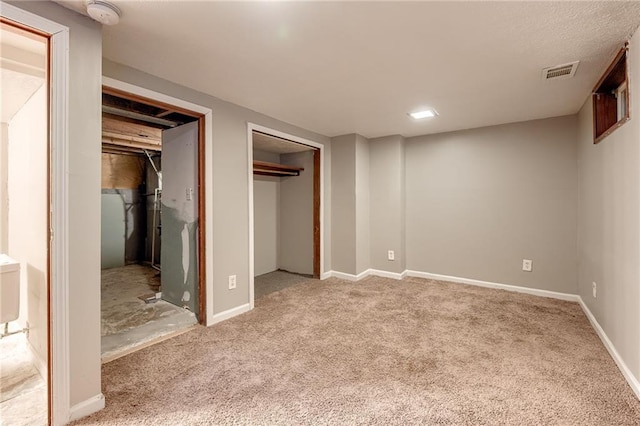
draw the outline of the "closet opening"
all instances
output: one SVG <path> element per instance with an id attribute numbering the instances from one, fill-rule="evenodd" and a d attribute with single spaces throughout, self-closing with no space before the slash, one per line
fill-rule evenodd
<path id="1" fill-rule="evenodd" d="M 321 274 L 320 237 L 321 233 L 320 218 L 321 196 L 321 153 L 320 148 L 273 135 L 263 131 L 251 130 L 253 162 L 253 252 L 254 256 L 253 289 L 254 301 L 264 297 L 271 293 L 305 282 L 312 278 L 319 279 Z"/>
<path id="2" fill-rule="evenodd" d="M 201 258 L 203 251 L 203 197 L 204 116 L 104 86 L 102 104 L 102 134 L 101 237 L 101 331 L 102 361 L 106 362 L 141 348 L 181 333 L 204 321 L 204 273 Z"/>

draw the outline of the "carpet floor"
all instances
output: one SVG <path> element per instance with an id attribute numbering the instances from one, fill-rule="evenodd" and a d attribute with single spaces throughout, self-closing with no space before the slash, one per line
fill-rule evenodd
<path id="1" fill-rule="evenodd" d="M 528 425 L 640 425 L 640 405 L 577 304 L 510 292 L 414 278 L 398 281 L 374 276 L 356 283 L 333 279 L 299 285 L 262 297 L 252 311 L 208 328 L 202 327 L 103 365 L 103 388 L 107 408 L 74 424 L 92 425 L 195 425 L 218 424 L 251 425 L 275 424 L 290 425 L 366 424 L 371 425 L 430 424 L 469 425 L 509 424 Z"/>
<path id="2" fill-rule="evenodd" d="M 312 279 L 302 275 L 280 270 L 277 270 L 269 273 L 257 276 L 254 279 L 254 295 L 255 301 L 274 292 L 283 290 L 290 287 L 302 284 L 310 284 L 309 280 Z"/>

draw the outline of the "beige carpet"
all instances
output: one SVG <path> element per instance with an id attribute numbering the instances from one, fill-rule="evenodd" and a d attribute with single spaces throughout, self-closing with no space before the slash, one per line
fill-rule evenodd
<path id="1" fill-rule="evenodd" d="M 201 328 L 103 365 L 103 386 L 107 408 L 76 424 L 142 425 L 271 424 L 335 425 L 370 424 L 388 425 L 417 424 L 483 425 L 494 424 L 525 425 L 631 425 L 640 423 L 640 405 L 578 306 L 573 303 L 496 290 L 417 279 L 395 280 L 373 277 L 355 283 L 333 279 L 292 287 L 261 298 L 253 311 L 209 328 Z"/>

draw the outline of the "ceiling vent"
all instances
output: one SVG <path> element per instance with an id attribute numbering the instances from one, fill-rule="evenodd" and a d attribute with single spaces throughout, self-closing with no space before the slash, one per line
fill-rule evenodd
<path id="1" fill-rule="evenodd" d="M 565 79 L 573 77 L 575 74 L 580 61 L 576 61 L 571 63 L 545 68 L 542 71 L 542 76 L 543 80 L 548 80 L 555 79 L 553 80 Z"/>

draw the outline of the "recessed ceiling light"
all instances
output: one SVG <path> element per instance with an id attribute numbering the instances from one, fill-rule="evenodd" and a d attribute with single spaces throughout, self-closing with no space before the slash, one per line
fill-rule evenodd
<path id="1" fill-rule="evenodd" d="M 438 114 L 435 110 L 431 109 L 429 110 L 423 110 L 409 113 L 410 116 L 415 119 L 421 119 L 425 118 L 434 117 L 438 115 Z"/>

